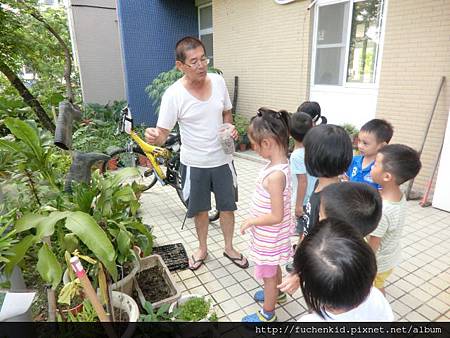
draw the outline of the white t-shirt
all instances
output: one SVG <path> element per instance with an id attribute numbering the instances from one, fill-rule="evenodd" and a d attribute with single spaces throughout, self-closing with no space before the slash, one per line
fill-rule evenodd
<path id="1" fill-rule="evenodd" d="M 381 238 L 379 249 L 376 254 L 377 264 L 377 269 L 378 273 L 385 272 L 397 266 L 401 261 L 401 244 L 402 230 L 405 223 L 406 213 L 406 199 L 404 194 L 399 202 L 395 202 L 383 200 L 382 216 L 377 228 L 369 235 Z"/>
<path id="2" fill-rule="evenodd" d="M 312 313 L 302 316 L 299 320 L 299 322 L 309 322 L 332 321 L 346 322 L 369 321 L 377 321 L 390 322 L 394 320 L 394 316 L 390 305 L 381 292 L 373 286 L 365 301 L 355 308 L 344 313 L 338 314 L 334 314 L 327 312 L 328 316 L 325 315 L 325 320 L 316 313 Z"/>
<path id="3" fill-rule="evenodd" d="M 207 75 L 211 82 L 212 87 L 210 99 L 202 101 L 192 96 L 182 83 L 180 79 L 173 84 L 167 89 L 162 98 L 157 126 L 168 130 L 172 130 L 178 120 L 179 124 L 181 140 L 182 142 L 180 160 L 186 166 L 205 168 L 217 167 L 231 162 L 233 156 L 225 154 L 221 147 L 218 137 L 218 128 L 223 122 L 223 111 L 230 110 L 232 107 L 228 92 L 223 77 L 217 74 L 209 73 Z"/>

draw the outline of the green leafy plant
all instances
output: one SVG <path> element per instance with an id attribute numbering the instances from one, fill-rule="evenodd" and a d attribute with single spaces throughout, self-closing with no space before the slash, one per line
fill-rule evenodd
<path id="1" fill-rule="evenodd" d="M 144 309 L 146 310 L 147 314 L 144 314 L 140 315 L 139 321 L 144 322 L 153 322 L 166 321 L 170 321 L 176 316 L 179 311 L 177 308 L 174 312 L 169 312 L 170 304 L 164 304 L 158 309 L 154 309 L 151 303 L 147 301 L 146 301 L 144 305 Z"/>
<path id="2" fill-rule="evenodd" d="M 14 252 L 11 249 L 14 244 L 18 242 L 16 235 L 16 230 L 12 229 L 12 225 L 14 220 L 15 212 L 17 210 L 12 210 L 5 214 L 2 214 L 2 207 L 0 207 L 0 270 L 2 270 L 3 266 L 10 262 L 10 257 L 14 256 Z"/>
<path id="3" fill-rule="evenodd" d="M 354 125 L 348 123 L 341 125 L 350 136 L 352 138 L 358 135 L 359 131 Z"/>
<path id="4" fill-rule="evenodd" d="M 239 135 L 239 143 L 247 144 L 251 143 L 249 141 L 247 131 L 248 133 L 249 122 L 248 118 L 240 114 L 236 113 L 234 117 L 234 124 Z"/>
<path id="5" fill-rule="evenodd" d="M 174 83 L 183 76 L 183 73 L 175 67 L 168 71 L 162 72 L 153 80 L 151 84 L 147 86 L 145 90 L 149 96 L 152 101 L 155 108 L 156 115 L 157 113 L 158 115 L 162 97 L 167 88 Z M 222 74 L 222 71 L 218 69 L 213 67 L 209 67 L 207 72 L 213 73 Z"/>
<path id="6" fill-rule="evenodd" d="M 65 321 L 59 313 L 58 315 L 58 321 L 63 322 L 63 321 L 72 322 L 98 322 L 99 320 L 98 316 L 90 301 L 86 299 L 85 299 L 82 304 L 83 304 L 82 309 L 81 311 L 74 315 L 70 311 L 67 313 L 67 317 Z"/>
<path id="7" fill-rule="evenodd" d="M 196 297 L 188 300 L 177 308 L 179 312 L 174 318 L 184 321 L 198 321 L 202 319 L 206 318 L 209 312 L 211 304 L 211 300 L 206 300 L 202 297 Z"/>

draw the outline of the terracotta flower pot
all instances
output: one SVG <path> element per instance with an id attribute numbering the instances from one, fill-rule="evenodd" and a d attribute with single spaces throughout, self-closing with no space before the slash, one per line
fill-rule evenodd
<path id="1" fill-rule="evenodd" d="M 117 170 L 118 166 L 118 159 L 116 158 L 112 158 L 112 159 L 108 161 L 107 165 L 109 170 Z"/>
<path id="2" fill-rule="evenodd" d="M 146 167 L 150 167 L 151 165 L 150 161 L 146 156 L 140 155 L 139 156 L 139 162 L 140 166 Z"/>
<path id="3" fill-rule="evenodd" d="M 239 150 L 241 151 L 245 151 L 247 148 L 247 144 L 243 143 L 240 143 L 239 146 Z"/>

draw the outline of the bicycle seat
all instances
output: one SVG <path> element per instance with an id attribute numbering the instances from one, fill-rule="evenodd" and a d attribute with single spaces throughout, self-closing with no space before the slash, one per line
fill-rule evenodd
<path id="1" fill-rule="evenodd" d="M 165 143 L 165 146 L 168 147 L 173 145 L 174 143 L 179 142 L 180 138 L 180 137 L 178 133 L 170 133 Z"/>

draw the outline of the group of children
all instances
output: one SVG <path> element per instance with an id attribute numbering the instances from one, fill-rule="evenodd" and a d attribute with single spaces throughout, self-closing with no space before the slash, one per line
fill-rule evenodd
<path id="1" fill-rule="evenodd" d="M 351 139 L 342 127 L 326 123 L 326 118 L 322 116 L 317 102 L 304 102 L 291 117 L 286 111 L 277 111 L 261 108 L 251 120 L 248 135 L 255 151 L 270 162 L 260 171 L 253 200 L 252 216 L 244 222 L 240 233 L 250 233 L 250 258 L 255 264 L 255 278 L 263 280 L 264 288 L 255 293 L 254 300 L 264 303 L 262 309 L 243 318 L 247 322 L 276 322 L 275 306 L 288 300 L 286 293 L 292 294 L 300 287 L 310 313 L 302 317 L 301 321 L 335 320 L 340 321 L 393 321 L 392 311 L 384 296 L 384 283 L 401 259 L 400 239 L 405 220 L 406 200 L 400 189 L 400 185 L 416 176 L 421 168 L 419 153 L 404 144 L 389 144 L 393 134 L 393 127 L 386 120 L 374 119 L 362 126 L 358 136 L 358 148 L 360 155 L 354 157 Z M 295 212 L 295 234 L 299 236 L 298 244 L 292 248 L 290 238 L 293 234 L 291 213 L 293 205 Z M 288 160 L 289 135 L 295 140 L 294 149 Z M 286 263 L 289 274 L 282 279 L 281 265 Z M 315 126 L 320 118 L 322 124 Z"/>

